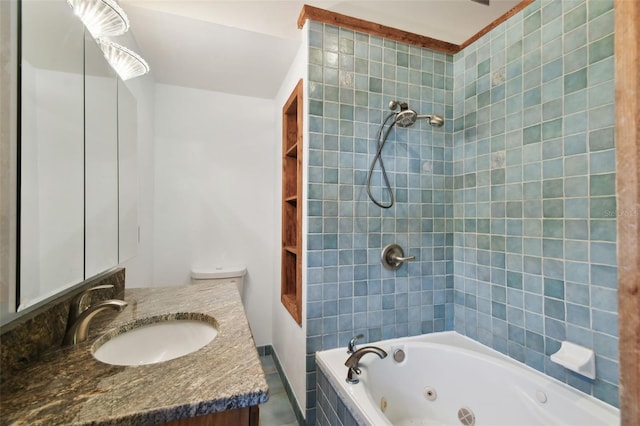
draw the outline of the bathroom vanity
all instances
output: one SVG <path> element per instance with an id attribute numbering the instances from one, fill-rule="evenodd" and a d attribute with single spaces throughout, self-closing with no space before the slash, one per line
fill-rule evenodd
<path id="1" fill-rule="evenodd" d="M 88 341 L 73 346 L 54 349 L 44 354 L 40 359 L 9 375 L 3 374 L 0 390 L 2 397 L 0 402 L 1 424 L 34 425 L 121 425 L 128 424 L 151 425 L 258 425 L 258 404 L 266 402 L 268 389 L 266 381 L 236 286 L 231 283 L 208 286 L 132 289 L 125 290 L 125 300 L 129 305 L 121 312 L 104 312 L 91 323 Z M 215 318 L 217 336 L 199 350 L 177 358 L 153 364 L 134 366 L 111 365 L 98 361 L 92 354 L 95 342 L 107 332 L 124 329 L 127 325 L 146 318 L 186 313 Z"/>

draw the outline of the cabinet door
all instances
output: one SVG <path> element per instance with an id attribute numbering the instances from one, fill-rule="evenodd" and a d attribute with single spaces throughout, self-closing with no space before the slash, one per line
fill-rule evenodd
<path id="1" fill-rule="evenodd" d="M 118 265 L 118 149 L 117 118 L 117 80 L 115 72 L 105 59 L 101 50 L 91 35 L 86 31 L 85 36 L 85 280 Z"/>
<path id="2" fill-rule="evenodd" d="M 83 94 L 84 43 L 83 26 L 65 1 L 23 0 L 21 4 L 22 10 L 21 36 L 22 48 L 21 67 L 20 124 L 20 244 L 19 301 L 21 309 L 84 280 L 84 123 Z"/>
<path id="3" fill-rule="evenodd" d="M 119 168 L 118 172 L 119 178 L 119 261 L 122 262 L 131 258 L 137 254 L 138 242 L 138 210 L 137 206 L 138 194 L 137 155 L 137 104 L 134 97 L 122 81 L 118 78 L 118 146 Z"/>

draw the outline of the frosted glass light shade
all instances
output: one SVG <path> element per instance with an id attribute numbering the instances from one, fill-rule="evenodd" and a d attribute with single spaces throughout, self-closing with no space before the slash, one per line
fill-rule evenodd
<path id="1" fill-rule="evenodd" d="M 150 68 L 144 59 L 134 52 L 127 48 L 111 41 L 102 38 L 98 38 L 97 41 L 103 52 L 107 60 L 121 78 L 122 80 L 126 80 L 143 75 L 149 72 Z"/>
<path id="2" fill-rule="evenodd" d="M 72 8 L 74 12 L 82 21 L 94 38 L 105 36 L 116 36 L 121 35 L 128 31 L 129 27 L 129 21 L 127 15 L 115 0 L 66 0 Z"/>

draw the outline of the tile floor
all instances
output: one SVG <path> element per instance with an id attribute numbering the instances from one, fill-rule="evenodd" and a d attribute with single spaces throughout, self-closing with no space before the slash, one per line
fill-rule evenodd
<path id="1" fill-rule="evenodd" d="M 269 400 L 264 404 L 260 405 L 260 417 L 259 426 L 299 426 L 295 414 L 291 405 L 280 377 L 277 370 L 272 356 L 269 355 L 260 357 L 269 388 Z"/>

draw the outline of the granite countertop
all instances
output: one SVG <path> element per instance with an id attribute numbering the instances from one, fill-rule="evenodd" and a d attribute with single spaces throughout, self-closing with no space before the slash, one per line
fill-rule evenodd
<path id="1" fill-rule="evenodd" d="M 192 286 L 125 290 L 125 299 L 129 305 L 120 313 L 104 312 L 93 320 L 88 341 L 75 346 L 53 350 L 13 376 L 3 377 L 0 392 L 0 424 L 31 425 L 149 425 L 259 404 L 267 401 L 267 384 L 237 289 L 234 283 L 209 286 Z M 91 348 L 96 339 L 105 332 L 133 321 L 154 316 L 180 313 L 196 313 L 213 317 L 218 325 L 218 334 L 214 340 L 196 352 L 162 363 L 139 366 L 114 366 L 97 361 L 91 354 Z"/>

